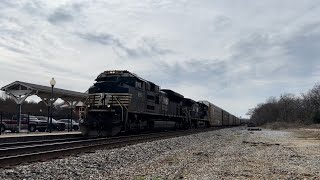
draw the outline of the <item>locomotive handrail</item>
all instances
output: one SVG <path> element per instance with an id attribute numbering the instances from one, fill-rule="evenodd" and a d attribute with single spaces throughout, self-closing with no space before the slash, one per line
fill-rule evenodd
<path id="1" fill-rule="evenodd" d="M 128 108 L 125 106 L 127 105 L 125 105 L 119 100 L 118 100 L 123 106 L 126 110 L 126 118 L 128 118 Z"/>
<path id="2" fill-rule="evenodd" d="M 117 98 L 116 96 L 115 98 L 116 100 L 120 106 L 122 110 L 122 122 L 123 120 L 123 108 L 121 104 Z M 113 95 L 112 97 L 114 97 Z"/>
<path id="3" fill-rule="evenodd" d="M 120 106 L 122 105 L 126 110 L 128 110 L 126 106 L 123 104 L 121 102 L 117 97 L 115 97 Z"/>
<path id="4" fill-rule="evenodd" d="M 115 98 L 116 100 L 120 106 L 122 110 L 122 121 L 124 121 L 123 116 L 123 106 L 125 108 L 127 113 L 126 116 L 127 117 L 128 115 L 127 116 L 128 112 L 128 111 L 127 107 L 120 102 L 116 96 Z M 127 121 L 125 121 L 125 124 L 127 124 Z M 114 96 L 113 95 L 113 97 L 114 97 Z M 127 119 L 127 118 L 126 118 L 126 119 Z"/>

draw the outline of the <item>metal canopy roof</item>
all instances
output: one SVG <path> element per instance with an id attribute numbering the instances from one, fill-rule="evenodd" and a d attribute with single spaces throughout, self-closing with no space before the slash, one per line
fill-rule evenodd
<path id="1" fill-rule="evenodd" d="M 46 86 L 35 84 L 24 82 L 19 81 L 15 81 L 15 82 L 9 84 L 1 88 L 1 90 L 6 92 L 7 94 L 12 95 L 16 97 L 21 96 L 27 96 L 36 95 L 40 97 L 43 101 L 46 101 L 51 98 L 51 94 L 52 88 L 51 86 Z M 65 101 L 82 101 L 87 98 L 87 94 L 79 92 L 62 89 L 56 88 L 53 89 L 53 94 L 52 98 L 56 99 L 60 98 Z"/>

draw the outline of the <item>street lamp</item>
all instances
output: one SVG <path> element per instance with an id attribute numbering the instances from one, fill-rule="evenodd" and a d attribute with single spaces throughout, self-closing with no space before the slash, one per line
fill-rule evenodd
<path id="1" fill-rule="evenodd" d="M 50 84 L 52 88 L 51 87 L 51 92 L 50 107 L 50 122 L 49 131 L 51 134 L 52 130 L 52 116 L 53 102 L 53 89 L 56 83 L 56 82 L 53 77 L 50 82 Z"/>

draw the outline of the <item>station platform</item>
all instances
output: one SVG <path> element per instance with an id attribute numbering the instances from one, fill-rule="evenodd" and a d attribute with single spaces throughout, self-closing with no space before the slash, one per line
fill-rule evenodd
<path id="1" fill-rule="evenodd" d="M 55 132 L 50 133 L 48 132 L 30 132 L 10 133 L 2 133 L 0 136 L 0 143 L 6 143 L 19 142 L 28 141 L 47 140 L 53 139 L 70 138 L 81 137 L 81 132 L 79 131 L 74 131 L 70 132 L 64 131 L 61 132 L 57 131 Z"/>

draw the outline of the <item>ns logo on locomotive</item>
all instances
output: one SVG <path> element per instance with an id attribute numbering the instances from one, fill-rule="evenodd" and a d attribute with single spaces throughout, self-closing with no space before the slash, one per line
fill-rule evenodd
<path id="1" fill-rule="evenodd" d="M 137 132 L 150 130 L 167 129 L 183 129 L 216 126 L 231 126 L 240 124 L 240 120 L 217 106 L 207 101 L 196 101 L 189 99 L 178 93 L 168 89 L 162 89 L 157 85 L 149 81 L 142 79 L 135 74 L 125 70 L 103 71 L 97 78 L 93 86 L 89 88 L 88 95 L 86 112 L 84 118 L 80 125 L 82 134 L 86 136 L 115 136 L 122 132 Z"/>

